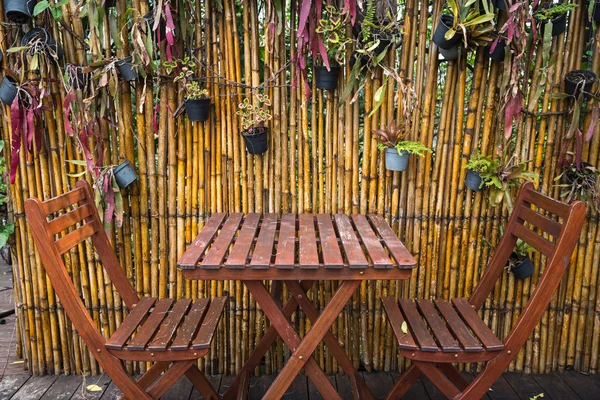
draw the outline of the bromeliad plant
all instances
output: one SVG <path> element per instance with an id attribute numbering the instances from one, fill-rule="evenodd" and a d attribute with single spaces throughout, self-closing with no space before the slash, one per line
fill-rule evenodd
<path id="1" fill-rule="evenodd" d="M 462 40 L 466 49 L 487 45 L 494 40 L 493 31 L 494 33 L 494 14 L 491 6 L 488 0 L 480 0 L 478 5 L 476 0 L 447 0 L 448 9 L 453 18 L 453 25 L 445 34 L 445 39 L 449 41 L 457 34 L 462 36 Z"/>
<path id="2" fill-rule="evenodd" d="M 422 157 L 428 152 L 430 153 L 433 151 L 420 142 L 414 141 L 402 140 L 406 127 L 402 125 L 398 125 L 394 119 L 385 129 L 373 129 L 373 133 L 377 136 L 374 137 L 378 144 L 378 149 L 383 151 L 387 149 L 395 149 L 398 153 L 400 155 L 404 153 L 413 154 Z"/>
<path id="3" fill-rule="evenodd" d="M 560 196 L 568 203 L 574 200 L 578 199 L 586 202 L 597 211 L 600 209 L 599 181 L 600 171 L 590 164 L 582 162 L 579 166 L 573 162 L 566 162 L 562 169 L 562 171 L 554 180 L 562 183 L 558 185 L 561 189 Z"/>

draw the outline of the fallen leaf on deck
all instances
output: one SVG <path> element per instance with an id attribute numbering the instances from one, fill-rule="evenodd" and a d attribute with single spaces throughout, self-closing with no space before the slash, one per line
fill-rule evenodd
<path id="1" fill-rule="evenodd" d="M 102 391 L 102 388 L 100 386 L 93 384 L 86 386 L 86 389 L 91 392 L 95 392 Z"/>

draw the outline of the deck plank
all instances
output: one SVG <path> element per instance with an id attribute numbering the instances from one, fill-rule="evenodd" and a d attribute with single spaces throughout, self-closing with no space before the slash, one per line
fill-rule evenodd
<path id="1" fill-rule="evenodd" d="M 248 393 L 248 400 L 259 400 L 263 398 L 266 392 L 273 382 L 276 376 L 273 375 L 263 375 L 258 377 L 254 376 L 250 376 L 250 381 Z"/>
<path id="2" fill-rule="evenodd" d="M 564 382 L 584 400 L 595 400 L 600 399 L 600 388 L 586 375 L 581 374 L 573 371 L 566 371 L 560 375 Z"/>
<path id="3" fill-rule="evenodd" d="M 493 384 L 491 390 L 487 393 L 490 399 L 495 400 L 510 400 L 519 399 L 518 395 L 515 392 L 510 384 L 506 380 L 503 376 L 500 376 L 497 381 Z M 474 376 L 466 379 L 471 381 Z"/>
<path id="4" fill-rule="evenodd" d="M 41 398 L 40 400 L 66 400 L 70 399 L 73 395 L 81 386 L 83 379 L 81 376 L 75 375 L 60 375 Z"/>
<path id="5" fill-rule="evenodd" d="M 419 379 L 415 384 L 411 386 L 407 393 L 403 396 L 403 400 L 414 400 L 429 399 L 429 397 L 421 379 Z M 391 372 L 390 375 L 393 381 L 394 386 L 400 377 L 400 374 L 397 372 Z"/>
<path id="6" fill-rule="evenodd" d="M 120 400 L 123 395 L 121 391 L 112 380 L 107 389 L 106 389 L 101 397 L 101 400 Z"/>
<path id="7" fill-rule="evenodd" d="M 376 374 L 363 372 L 362 375 L 365 380 L 367 385 L 372 393 L 376 399 L 385 399 L 387 395 L 393 386 L 394 382 L 393 378 L 387 373 L 383 372 L 375 373 Z"/>
<path id="8" fill-rule="evenodd" d="M 537 375 L 533 376 L 537 383 L 541 386 L 543 390 L 550 398 L 554 400 L 571 399 L 576 400 L 581 398 L 560 378 L 559 374 L 553 373 L 549 373 L 551 374 Z"/>
<path id="9" fill-rule="evenodd" d="M 189 399 L 192 393 L 193 385 L 187 377 L 183 376 L 161 397 L 161 400 L 174 400 Z"/>
<path id="10" fill-rule="evenodd" d="M 222 375 L 206 375 L 207 380 L 208 380 L 216 392 L 219 393 L 220 386 L 222 377 Z M 192 391 L 189 397 L 190 400 L 199 400 L 203 399 L 203 398 L 199 392 L 194 388 L 192 388 Z"/>
<path id="11" fill-rule="evenodd" d="M 4 375 L 0 381 L 0 399 L 8 399 L 22 387 L 31 377 L 27 374 L 21 374 L 19 375 L 16 374 L 12 375 Z"/>
<path id="12" fill-rule="evenodd" d="M 16 400 L 37 400 L 41 398 L 55 381 L 59 378 L 55 375 L 44 375 L 46 376 L 33 377 L 28 380 L 22 386 L 13 396 L 12 398 Z"/>
<path id="13" fill-rule="evenodd" d="M 100 399 L 107 390 L 112 380 L 106 375 L 101 375 L 100 377 L 96 376 L 86 377 L 84 382 L 74 394 L 71 400 L 95 400 Z M 103 391 L 93 392 L 87 390 L 86 387 L 93 384 L 98 385 Z"/>
<path id="14" fill-rule="evenodd" d="M 308 387 L 306 375 L 300 373 L 294 380 L 282 398 L 282 399 L 287 400 L 308 399 Z M 339 386 L 338 389 L 339 392 Z"/>
<path id="15" fill-rule="evenodd" d="M 235 376 L 230 375 L 228 376 L 222 376 L 220 383 L 219 390 L 217 391 L 220 397 L 222 397 L 231 385 L 232 384 L 234 379 L 235 379 Z M 215 389 L 216 391 L 216 386 Z"/>
<path id="16" fill-rule="evenodd" d="M 349 377 L 346 375 L 338 374 L 334 377 L 336 377 L 337 390 L 340 395 L 343 399 L 352 399 L 353 397 L 351 383 Z"/>
<path id="17" fill-rule="evenodd" d="M 320 400 L 324 399 L 310 379 L 307 379 L 308 397 L 306 397 L 310 400 Z M 335 389 L 336 387 L 336 380 L 334 375 L 327 375 L 327 377 L 332 384 Z"/>
<path id="18" fill-rule="evenodd" d="M 533 397 L 545 391 L 537 382 L 532 375 L 529 375 L 511 372 L 512 373 L 504 373 L 503 376 L 517 394 L 518 398 L 522 400 L 528 400 Z"/>

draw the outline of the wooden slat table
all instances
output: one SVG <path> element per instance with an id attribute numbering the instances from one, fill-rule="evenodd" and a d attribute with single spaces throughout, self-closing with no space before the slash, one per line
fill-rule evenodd
<path id="1" fill-rule="evenodd" d="M 354 398 L 374 399 L 368 387 L 329 329 L 363 280 L 401 280 L 409 278 L 417 263 L 381 216 L 348 215 L 276 214 L 217 214 L 213 215 L 191 245 L 177 263 L 185 278 L 199 280 L 242 280 L 272 324 L 264 335 L 223 398 L 246 398 L 250 374 L 279 335 L 293 353 L 265 395 L 265 399 L 278 399 L 282 397 L 298 373 L 303 369 L 325 399 L 340 399 L 339 395 L 311 355 L 322 340 L 351 380 Z M 341 281 L 337 291 L 320 314 L 306 294 L 317 280 L 330 280 Z M 292 296 L 282 307 L 261 282 L 269 280 L 284 282 Z M 288 320 L 299 306 L 312 323 L 312 327 L 302 340 Z"/>

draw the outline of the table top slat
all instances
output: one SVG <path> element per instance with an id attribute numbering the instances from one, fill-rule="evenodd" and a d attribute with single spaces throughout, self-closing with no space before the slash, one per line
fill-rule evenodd
<path id="1" fill-rule="evenodd" d="M 251 268 L 260 268 L 262 269 L 269 268 L 273 251 L 274 243 L 278 222 L 278 218 L 277 214 L 271 213 L 266 213 L 263 217 L 260 227 L 260 231 L 258 237 L 251 260 L 250 265 Z"/>
<path id="2" fill-rule="evenodd" d="M 299 214 L 299 260 L 300 268 L 317 269 L 319 266 L 319 260 L 316 239 L 316 235 L 314 221 L 314 216 L 311 214 Z"/>
<path id="3" fill-rule="evenodd" d="M 212 269 L 216 269 L 220 268 L 229 247 L 242 221 L 243 213 L 236 213 L 230 215 L 223 225 L 221 231 L 213 243 L 205 258 L 201 263 L 201 268 Z"/>
<path id="4" fill-rule="evenodd" d="M 317 214 L 317 222 L 319 237 L 321 241 L 321 248 L 323 256 L 323 260 L 325 268 L 342 268 L 344 265 L 344 261 L 339 246 L 335 230 L 330 215 L 322 214 Z"/>
<path id="5" fill-rule="evenodd" d="M 351 217 L 357 229 L 359 235 L 368 253 L 372 263 L 375 268 L 389 268 L 394 266 L 393 262 L 387 254 L 372 229 L 366 217 L 360 214 L 355 214 Z"/>
<path id="6" fill-rule="evenodd" d="M 388 224 L 382 216 L 370 214 L 368 217 L 377 232 L 384 242 L 386 247 L 394 258 L 397 265 L 401 268 L 414 268 L 417 262 Z"/>
<path id="7" fill-rule="evenodd" d="M 350 268 L 367 268 L 369 264 L 364 254 L 361 246 L 355 233 L 349 218 L 347 215 L 341 214 L 336 214 L 334 218 L 346 257 Z"/>
<path id="8" fill-rule="evenodd" d="M 203 253 L 213 239 L 226 216 L 226 213 L 214 213 L 208 220 L 203 228 L 199 233 L 196 238 L 178 261 L 178 265 L 182 265 L 185 268 L 193 268 L 198 262 Z"/>
<path id="9" fill-rule="evenodd" d="M 283 214 L 281 219 L 275 264 L 275 268 L 289 269 L 293 269 L 295 262 L 296 234 L 296 214 Z"/>
<path id="10" fill-rule="evenodd" d="M 239 235 L 234 244 L 225 263 L 225 266 L 231 268 L 244 268 L 253 243 L 254 238 L 258 229 L 261 214 L 257 213 L 250 213 L 245 219 L 240 230 Z"/>

